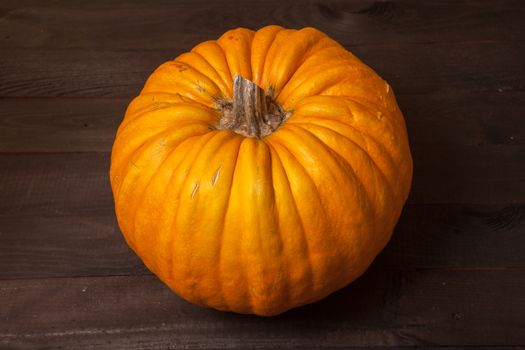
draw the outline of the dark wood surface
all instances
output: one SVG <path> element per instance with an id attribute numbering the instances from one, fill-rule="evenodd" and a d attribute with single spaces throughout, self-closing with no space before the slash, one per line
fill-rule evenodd
<path id="1" fill-rule="evenodd" d="M 426 347 L 452 349 L 477 346 L 489 349 L 525 348 L 525 333 L 525 5 L 522 0 L 488 1 L 215 1 L 44 1 L 4 0 L 0 2 L 0 349 L 111 349 L 339 347 L 396 348 Z M 127 247 L 116 224 L 108 178 L 109 156 L 113 137 L 127 105 L 155 67 L 204 40 L 215 38 L 227 29 L 240 26 L 255 28 L 274 23 L 295 28 L 314 26 L 332 36 L 378 71 L 393 87 L 406 118 L 415 165 L 413 189 L 391 242 L 365 275 L 356 282 L 321 301 L 272 318 L 239 315 L 200 308 L 184 302 L 159 282 Z"/>

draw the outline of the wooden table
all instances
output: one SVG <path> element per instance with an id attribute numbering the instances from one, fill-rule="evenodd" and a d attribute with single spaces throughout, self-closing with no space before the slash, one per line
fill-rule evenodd
<path id="1" fill-rule="evenodd" d="M 271 1 L 175 1 L 121 2 L 57 0 L 46 4 L 42 1 L 3 0 L 0 7 L 0 349 L 122 349 L 217 348 L 477 346 L 510 348 L 525 343 L 525 7 L 522 1 Z M 118 125 L 129 102 L 156 66 L 234 26 L 257 28 L 270 23 L 291 27 L 314 26 L 328 33 L 378 71 L 392 85 L 407 120 L 415 167 L 413 190 L 390 243 L 363 278 L 322 301 L 272 318 L 236 315 L 192 306 L 172 293 L 150 273 L 125 244 L 116 223 L 108 177 L 110 148 Z"/>

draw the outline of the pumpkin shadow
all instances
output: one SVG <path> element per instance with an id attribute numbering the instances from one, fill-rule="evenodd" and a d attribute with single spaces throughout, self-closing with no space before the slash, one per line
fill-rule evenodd
<path id="1" fill-rule="evenodd" d="M 263 317 L 252 315 L 243 315 L 225 312 L 213 311 L 215 319 L 223 324 L 228 323 L 234 324 L 241 323 L 247 334 L 254 332 L 260 335 L 274 335 L 279 334 L 290 339 L 304 339 L 310 333 L 319 336 L 324 328 L 326 332 L 332 332 L 343 329 L 362 330 L 385 327 L 395 319 L 398 308 L 397 303 L 399 295 L 399 280 L 404 278 L 397 271 L 386 269 L 380 264 L 374 264 L 365 274 L 349 285 L 333 293 L 320 301 L 290 310 L 280 315 L 269 317 Z"/>

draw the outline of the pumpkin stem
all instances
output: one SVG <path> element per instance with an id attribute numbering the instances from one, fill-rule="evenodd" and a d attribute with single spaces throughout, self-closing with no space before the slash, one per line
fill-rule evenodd
<path id="1" fill-rule="evenodd" d="M 266 94 L 264 90 L 251 81 L 244 78 L 237 74 L 234 79 L 233 96 L 233 101 L 219 101 L 218 104 L 222 112 L 222 116 L 219 123 L 218 129 L 227 129 L 248 137 L 254 137 L 260 139 L 270 134 L 278 128 L 288 116 L 270 95 Z"/>

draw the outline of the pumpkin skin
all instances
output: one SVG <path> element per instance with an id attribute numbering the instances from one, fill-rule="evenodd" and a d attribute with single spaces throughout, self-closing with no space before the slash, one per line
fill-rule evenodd
<path id="1" fill-rule="evenodd" d="M 336 42 L 316 29 L 288 30 L 275 25 L 255 31 L 241 28 L 228 31 L 217 40 L 204 42 L 156 69 L 148 79 L 141 93 L 130 103 L 116 136 L 112 151 L 110 177 L 118 223 L 127 242 L 149 269 L 181 297 L 193 303 L 222 310 L 263 315 L 275 315 L 295 307 L 319 300 L 358 278 L 388 242 L 409 193 L 412 175 L 412 163 L 405 124 L 391 88 L 370 68 Z M 222 115 L 217 101 L 232 99 L 233 79 L 238 74 L 271 93 L 290 116 L 274 133 L 259 139 L 216 128 Z"/>

